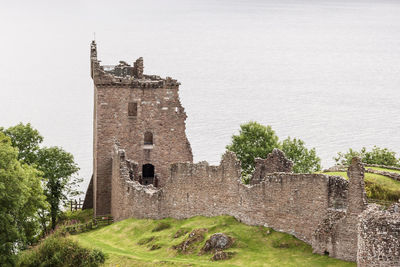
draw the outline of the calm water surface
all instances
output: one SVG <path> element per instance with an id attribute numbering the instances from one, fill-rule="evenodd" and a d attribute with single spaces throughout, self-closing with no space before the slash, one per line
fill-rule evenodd
<path id="1" fill-rule="evenodd" d="M 195 161 L 205 160 L 217 165 L 232 134 L 237 132 L 240 124 L 252 120 L 272 126 L 281 139 L 291 136 L 303 139 L 309 147 L 316 147 L 325 167 L 333 164 L 332 158 L 338 151 L 375 145 L 388 147 L 400 154 L 400 66 L 400 1 L 337 1 L 333 0 L 305 1 L 229 0 L 213 1 L 69 1 L 59 5 L 53 1 L 31 1 L 2 4 L 0 12 L 0 29 L 2 33 L 0 48 L 0 76 L 2 83 L 0 91 L 0 125 L 9 126 L 20 122 L 31 122 L 45 137 L 47 145 L 59 145 L 73 153 L 81 168 L 80 174 L 86 179 L 85 188 L 92 171 L 92 132 L 93 86 L 89 74 L 89 44 L 95 31 L 100 58 L 104 64 L 114 64 L 121 60 L 131 62 L 140 56 L 144 57 L 145 73 L 176 77 L 181 83 L 181 99 L 187 113 L 187 134 L 192 145 Z"/>

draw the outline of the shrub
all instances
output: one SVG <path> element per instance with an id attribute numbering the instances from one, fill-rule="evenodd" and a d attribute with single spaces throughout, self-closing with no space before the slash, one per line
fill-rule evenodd
<path id="1" fill-rule="evenodd" d="M 359 151 L 354 150 L 350 148 L 347 153 L 338 152 L 337 157 L 334 157 L 334 160 L 339 164 L 346 165 L 350 165 L 353 157 L 357 156 L 361 158 L 363 163 L 370 164 L 375 164 L 389 166 L 400 166 L 400 159 L 396 159 L 396 152 L 391 151 L 387 148 L 382 148 L 374 146 L 370 152 L 364 147 Z"/>
<path id="2" fill-rule="evenodd" d="M 77 221 L 81 223 L 84 223 L 90 221 L 93 217 L 93 209 L 85 209 L 87 210 L 66 211 L 61 214 L 59 219 L 58 224 L 63 223 L 68 223 L 71 221 Z"/>
<path id="3" fill-rule="evenodd" d="M 95 267 L 105 262 L 105 254 L 100 250 L 81 247 L 77 242 L 57 234 L 54 234 L 44 240 L 35 248 L 22 252 L 19 256 L 17 266 L 25 267 L 48 266 L 75 266 L 73 267 L 84 266 Z"/>

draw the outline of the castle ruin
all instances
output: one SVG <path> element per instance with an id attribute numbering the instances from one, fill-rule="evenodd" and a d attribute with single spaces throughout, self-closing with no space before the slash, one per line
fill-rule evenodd
<path id="1" fill-rule="evenodd" d="M 289 233 L 312 245 L 314 252 L 349 261 L 357 261 L 360 266 L 399 266 L 400 260 L 400 212 L 397 206 L 386 212 L 374 206 L 368 206 L 364 186 L 364 167 L 359 158 L 354 158 L 348 170 L 349 181 L 341 177 L 321 174 L 292 174 L 293 163 L 277 148 L 265 159 L 256 159 L 256 167 L 249 185 L 242 184 L 240 163 L 233 152 L 225 152 L 219 166 L 210 166 L 207 162 L 193 163 L 192 151 L 185 133 L 186 114 L 179 100 L 179 82 L 170 78 L 163 79 L 158 76 L 143 74 L 143 59 L 139 58 L 132 66 L 123 61 L 116 66 L 102 66 L 97 58 L 96 43 L 91 43 L 91 73 L 94 83 L 94 116 L 93 175 L 85 201 L 85 206 L 94 208 L 95 215 L 111 214 L 117 221 L 132 217 L 158 219 L 169 217 L 181 219 L 199 215 L 207 216 L 230 215 L 247 224 L 268 226 L 278 231 Z M 384 238 L 381 233 L 389 233 L 389 239 Z M 378 214 L 380 219 L 375 219 L 374 214 Z"/>

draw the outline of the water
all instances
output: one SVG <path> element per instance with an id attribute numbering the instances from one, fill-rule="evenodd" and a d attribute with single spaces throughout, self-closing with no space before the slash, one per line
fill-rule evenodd
<path id="1" fill-rule="evenodd" d="M 80 175 L 85 178 L 84 190 L 92 171 L 92 131 L 93 87 L 89 74 L 89 45 L 95 31 L 100 58 L 104 64 L 113 64 L 121 60 L 132 62 L 140 56 L 144 57 L 145 73 L 176 77 L 181 83 L 181 99 L 187 113 L 187 134 L 192 146 L 195 161 L 206 160 L 213 164 L 218 163 L 233 133 L 237 133 L 240 124 L 252 120 L 272 126 L 281 139 L 291 136 L 303 139 L 309 147 L 315 147 L 326 168 L 334 163 L 332 159 L 338 151 L 375 145 L 388 147 L 400 154 L 400 103 L 400 1 L 340 1 L 336 0 L 294 1 L 229 0 L 217 1 L 159 1 L 69 1 L 61 4 L 50 1 L 3 3 L 0 12 L 0 28 L 2 35 L 0 46 L 0 76 L 2 83 L 0 91 L 0 126 L 14 125 L 20 121 L 32 123 L 45 137 L 45 145 L 58 145 L 73 153 L 81 168 Z"/>

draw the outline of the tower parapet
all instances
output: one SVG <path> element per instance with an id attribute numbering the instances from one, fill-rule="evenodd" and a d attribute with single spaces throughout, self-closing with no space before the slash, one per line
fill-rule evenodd
<path id="1" fill-rule="evenodd" d="M 129 86 L 137 88 L 177 88 L 180 84 L 178 81 L 169 77 L 163 78 L 157 75 L 148 75 L 144 74 L 144 61 L 142 57 L 140 57 L 134 62 L 133 67 L 124 61 L 119 61 L 119 64 L 115 65 L 100 65 L 101 61 L 97 60 L 97 46 L 94 40 L 91 44 L 91 76 L 96 86 Z"/>

